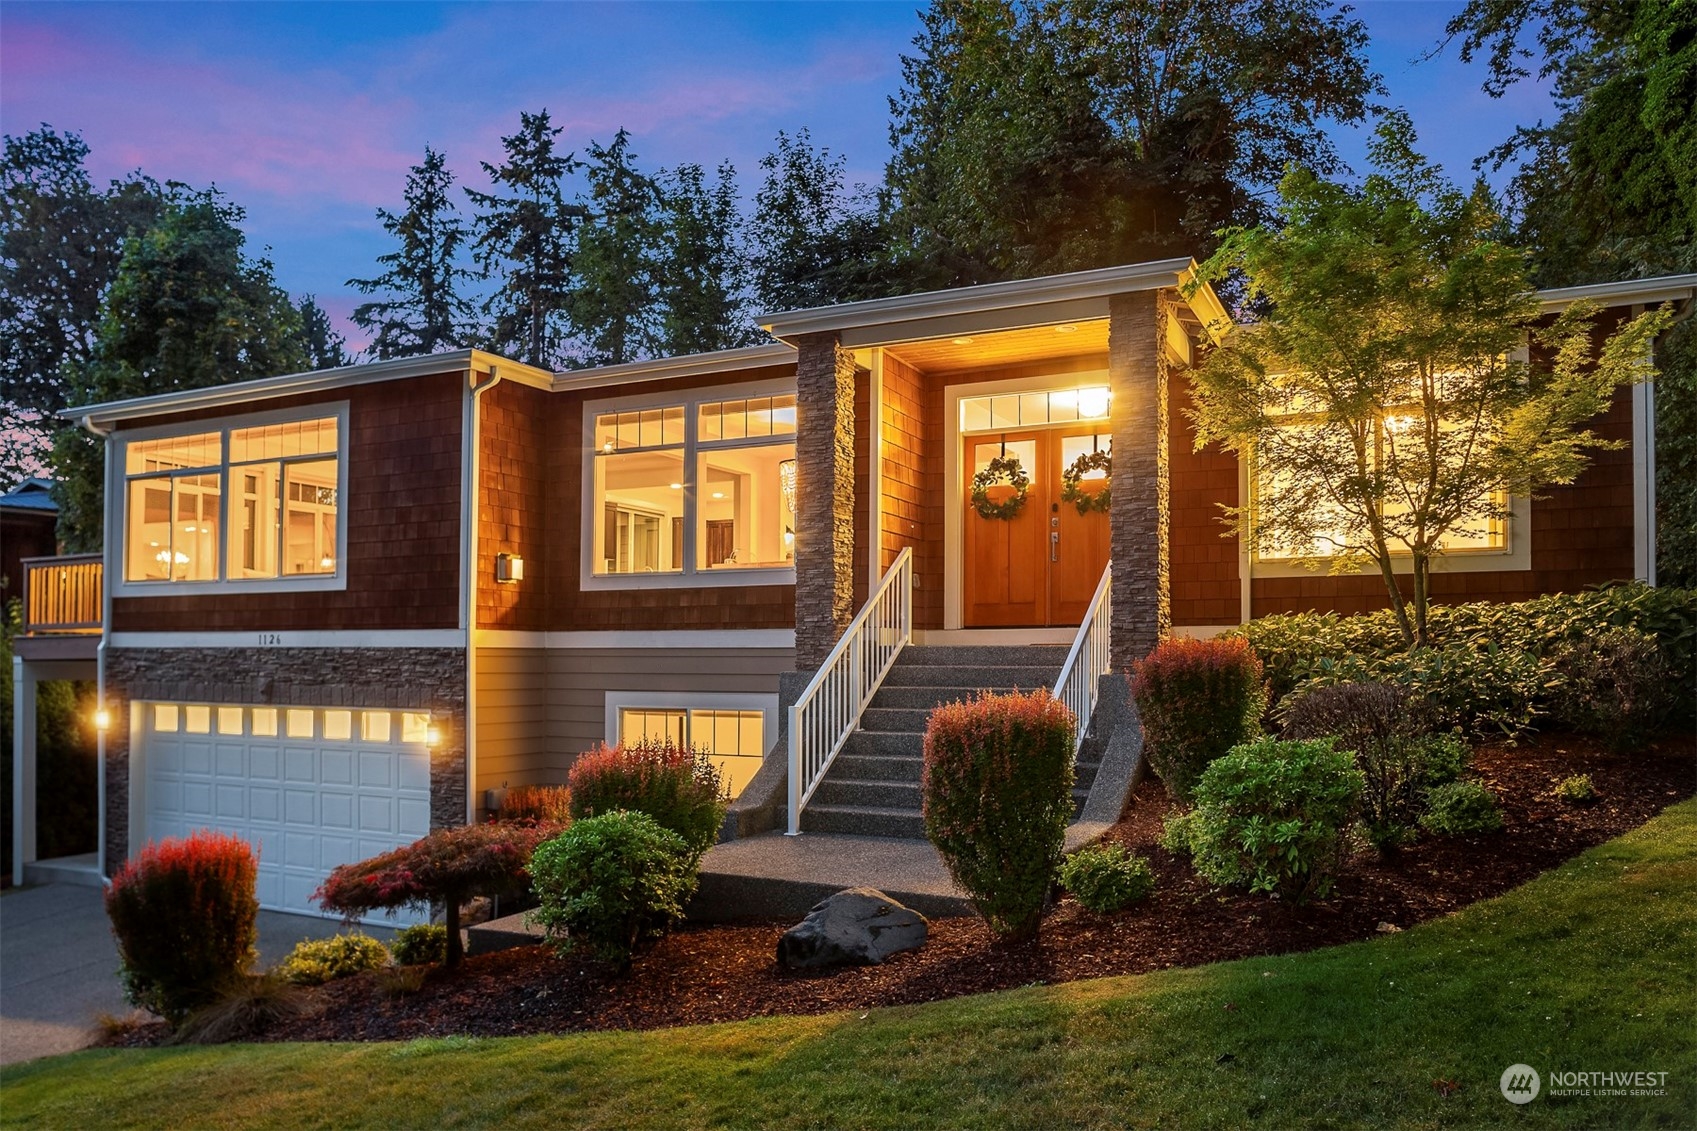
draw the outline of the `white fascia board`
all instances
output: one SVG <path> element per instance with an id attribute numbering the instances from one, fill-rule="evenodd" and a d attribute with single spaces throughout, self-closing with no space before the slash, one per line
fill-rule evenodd
<path id="1" fill-rule="evenodd" d="M 478 350 L 458 350 L 445 353 L 257 379 L 201 389 L 179 391 L 62 410 L 61 417 L 103 427 L 142 417 L 234 406 L 254 402 L 392 380 L 468 371 L 494 371 L 506 379 L 545 389 L 552 388 L 552 373 Z"/>
<path id="2" fill-rule="evenodd" d="M 1044 304 L 1105 297 L 1109 295 L 1176 286 L 1195 265 L 1189 256 L 1146 263 L 849 303 L 836 306 L 762 314 L 755 321 L 774 336 L 787 340 L 809 334 L 896 324 Z"/>
<path id="3" fill-rule="evenodd" d="M 562 371 L 553 375 L 550 387 L 553 391 L 568 391 L 659 380 L 701 376 L 794 363 L 796 356 L 796 348 L 784 342 L 772 342 L 755 346 L 677 357 L 640 361 L 573 371 Z"/>
<path id="4" fill-rule="evenodd" d="M 1611 306 L 1638 304 L 1652 304 L 1667 301 L 1690 300 L 1697 295 L 1697 273 L 1637 280 L 1628 280 L 1538 291 L 1536 295 L 1545 311 L 1559 311 L 1576 302 L 1592 300 Z"/>

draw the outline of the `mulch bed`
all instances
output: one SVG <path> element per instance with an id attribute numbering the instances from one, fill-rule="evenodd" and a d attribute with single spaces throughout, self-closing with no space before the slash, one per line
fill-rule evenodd
<path id="1" fill-rule="evenodd" d="M 314 989 L 308 1014 L 272 1028 L 262 1040 L 385 1040 L 458 1034 L 486 1036 L 613 1029 L 642 1029 L 918 1003 L 1018 986 L 1141 972 L 1253 956 L 1298 952 L 1372 937 L 1388 927 L 1403 928 L 1503 893 L 1587 849 L 1641 825 L 1666 807 L 1697 792 L 1697 741 L 1672 738 L 1632 755 L 1609 754 L 1587 739 L 1549 734 L 1515 747 L 1484 746 L 1475 752 L 1474 770 L 1502 802 L 1505 827 L 1500 833 L 1454 839 L 1426 837 L 1387 860 L 1364 848 L 1350 859 L 1329 899 L 1303 906 L 1213 888 L 1157 845 L 1169 802 L 1159 784 L 1148 780 L 1137 788 L 1126 816 L 1108 836 L 1149 857 L 1158 880 L 1154 897 L 1131 910 L 1104 917 L 1063 899 L 1044 921 L 1037 943 L 1023 947 L 998 946 L 976 918 L 937 920 L 923 949 L 895 956 L 882 966 L 803 974 L 778 968 L 773 953 L 786 923 L 680 929 L 639 957 L 627 978 L 538 946 L 471 958 L 457 971 L 431 970 L 421 990 L 385 997 L 376 976 L 364 975 Z M 1582 808 L 1563 803 L 1552 793 L 1555 782 L 1577 773 L 1590 773 L 1602 800 Z M 156 1023 L 117 1037 L 123 1044 L 154 1044 L 168 1036 Z"/>

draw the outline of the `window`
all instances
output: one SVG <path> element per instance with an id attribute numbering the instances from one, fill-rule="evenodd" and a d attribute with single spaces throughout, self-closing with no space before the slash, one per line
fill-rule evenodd
<path id="1" fill-rule="evenodd" d="M 660 741 L 669 740 L 675 745 L 705 752 L 719 768 L 732 798 L 737 797 L 759 769 L 765 753 L 765 711 L 759 710 L 645 706 L 619 708 L 617 737 L 621 743 L 632 743 L 645 739 Z"/>
<path id="2" fill-rule="evenodd" d="M 1095 385 L 1069 389 L 962 397 L 959 402 L 960 430 L 966 432 L 1010 429 L 1108 418 L 1111 406 L 1110 389 L 1106 386 Z"/>
<path id="3" fill-rule="evenodd" d="M 586 510 L 587 575 L 601 578 L 702 578 L 734 571 L 793 568 L 796 397 L 786 390 L 728 399 L 718 390 L 712 398 L 627 407 L 591 406 L 590 496 Z"/>
<path id="4" fill-rule="evenodd" d="M 186 582 L 235 583 L 338 577 L 342 533 L 340 444 L 345 431 L 343 411 L 335 414 L 244 422 L 193 433 L 126 440 L 123 454 L 125 514 L 124 583 Z"/>

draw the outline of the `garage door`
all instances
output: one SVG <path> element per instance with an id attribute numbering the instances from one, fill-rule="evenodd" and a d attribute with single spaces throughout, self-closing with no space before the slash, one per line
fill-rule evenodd
<path id="1" fill-rule="evenodd" d="M 258 854 L 258 898 L 262 908 L 322 915 L 310 896 L 333 868 L 410 843 L 429 832 L 428 716 L 414 712 L 217 705 L 187 703 L 149 703 L 142 706 L 145 836 L 149 841 L 182 836 L 199 829 L 220 830 L 250 841 Z"/>

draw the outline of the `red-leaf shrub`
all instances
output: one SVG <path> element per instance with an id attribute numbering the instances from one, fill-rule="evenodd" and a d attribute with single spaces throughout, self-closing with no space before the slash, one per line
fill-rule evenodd
<path id="1" fill-rule="evenodd" d="M 645 740 L 627 745 L 601 746 L 579 757 L 569 773 L 570 811 L 574 821 L 621 810 L 645 813 L 661 826 L 681 837 L 696 863 L 717 840 L 729 801 L 717 767 L 703 754 L 677 746 L 669 740 Z"/>
<path id="2" fill-rule="evenodd" d="M 1016 942 L 1034 937 L 1061 858 L 1066 827 L 1071 819 L 1075 722 L 1065 705 L 1044 690 L 1029 694 L 983 695 L 971 701 L 943 705 L 931 713 L 925 738 L 922 788 L 924 828 L 955 879 L 996 933 Z"/>
<path id="3" fill-rule="evenodd" d="M 1267 700 L 1261 662 L 1243 638 L 1190 639 L 1170 638 L 1162 641 L 1133 671 L 1132 690 L 1143 729 L 1145 755 L 1173 798 L 1188 802 L 1193 787 L 1209 763 L 1237 745 L 1254 739 Z"/>
<path id="4" fill-rule="evenodd" d="M 445 907 L 447 936 L 446 966 L 456 966 L 464 955 L 460 931 L 460 908 L 478 895 L 494 897 L 522 892 L 528 883 L 527 864 L 537 844 L 559 831 L 556 825 L 542 823 L 498 822 L 443 829 L 402 848 L 335 869 L 312 896 L 322 907 L 352 919 L 375 910 L 393 910 L 409 906 L 428 908 L 438 902 Z"/>
<path id="5" fill-rule="evenodd" d="M 506 821 L 523 820 L 548 822 L 562 826 L 570 822 L 570 794 L 567 787 L 556 785 L 519 785 L 508 790 L 499 810 L 499 819 Z"/>
<path id="6" fill-rule="evenodd" d="M 217 1000 L 221 992 L 254 962 L 257 934 L 256 859 L 249 843 L 229 835 L 204 831 L 148 845 L 119 871 L 105 895 L 105 905 L 118 946 L 126 995 L 132 1003 L 156 1013 L 175 1026 L 194 1011 Z"/>

